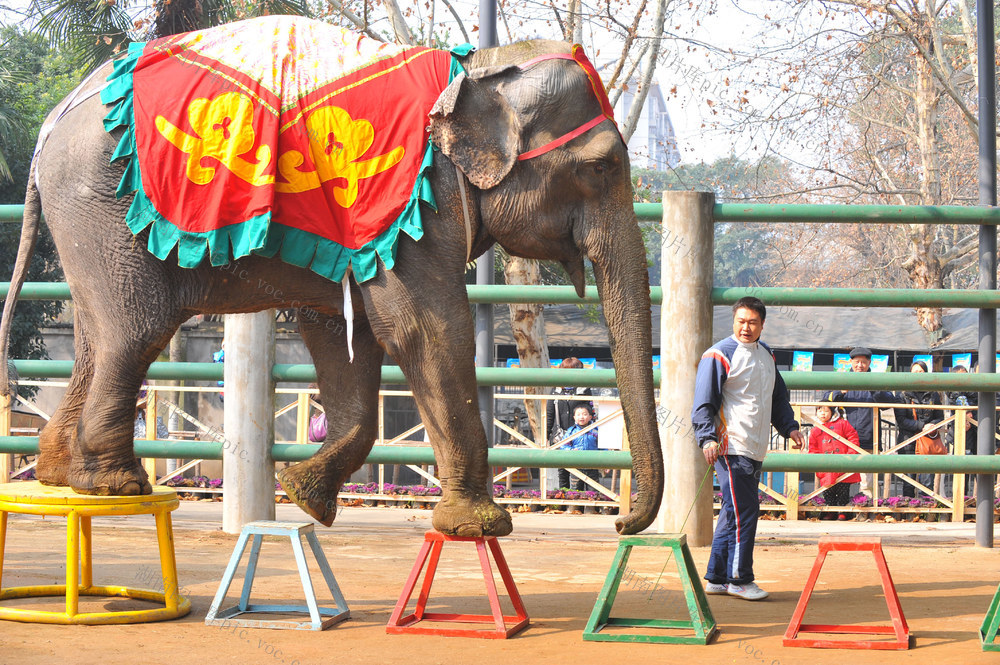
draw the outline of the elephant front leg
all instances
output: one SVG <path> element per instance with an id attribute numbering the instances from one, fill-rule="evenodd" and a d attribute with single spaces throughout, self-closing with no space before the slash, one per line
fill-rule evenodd
<path id="1" fill-rule="evenodd" d="M 377 314 L 372 320 L 378 336 L 406 375 L 435 453 L 442 490 L 442 499 L 434 510 L 433 527 L 444 534 L 468 537 L 508 535 L 513 528 L 509 513 L 493 501 L 491 476 L 487 461 L 487 441 L 479 413 L 476 391 L 472 322 L 463 288 L 450 305 L 446 296 L 429 300 L 425 303 L 401 306 L 398 299 L 389 298 L 383 307 L 378 307 L 379 297 L 372 297 Z"/>

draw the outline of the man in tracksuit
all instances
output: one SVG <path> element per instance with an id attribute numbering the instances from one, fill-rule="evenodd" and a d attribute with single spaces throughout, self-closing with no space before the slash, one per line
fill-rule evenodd
<path id="1" fill-rule="evenodd" d="M 804 441 L 790 405 L 788 392 L 776 366 L 770 349 L 759 341 L 767 310 L 759 299 L 746 296 L 734 305 L 733 335 L 717 343 L 703 354 L 697 373 L 694 404 L 691 418 L 697 441 L 708 463 L 714 465 L 722 494 L 722 503 L 705 577 L 709 594 L 729 595 L 749 600 L 762 600 L 769 595 L 753 582 L 753 553 L 759 509 L 758 483 L 773 424 L 781 435 L 791 439 L 793 448 L 802 448 Z"/>

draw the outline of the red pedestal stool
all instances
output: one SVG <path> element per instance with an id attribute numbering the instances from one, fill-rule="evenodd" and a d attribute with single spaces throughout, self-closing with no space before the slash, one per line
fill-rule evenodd
<path id="1" fill-rule="evenodd" d="M 825 537 L 820 538 L 818 555 L 783 639 L 783 645 L 822 648 L 905 650 L 909 648 L 909 630 L 882 550 L 880 538 Z M 892 624 L 871 626 L 824 624 L 802 624 L 807 607 L 827 554 L 832 551 L 872 551 L 881 578 L 882 586 Z M 842 640 L 799 637 L 803 633 L 882 635 L 893 635 L 895 640 Z"/>
<path id="2" fill-rule="evenodd" d="M 386 632 L 390 634 L 420 634 L 498 639 L 505 639 L 525 628 L 529 623 L 529 619 L 499 545 L 495 537 L 468 537 L 448 536 L 435 531 L 427 531 L 416 561 L 387 625 Z M 425 612 L 442 547 L 445 542 L 474 542 L 480 561 L 492 613 L 488 615 Z M 516 614 L 512 616 L 503 616 L 487 548 L 492 555 Z M 432 627 L 416 625 L 424 621 L 466 623 L 491 623 L 495 626 L 490 629 Z M 405 611 L 426 562 L 427 569 L 414 612 L 403 616 Z"/>

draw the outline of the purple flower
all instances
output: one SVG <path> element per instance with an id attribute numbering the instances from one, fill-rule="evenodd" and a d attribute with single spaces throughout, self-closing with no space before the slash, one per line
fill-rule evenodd
<path id="1" fill-rule="evenodd" d="M 209 481 L 208 487 L 215 489 L 222 487 L 223 483 L 223 478 L 217 478 Z"/>

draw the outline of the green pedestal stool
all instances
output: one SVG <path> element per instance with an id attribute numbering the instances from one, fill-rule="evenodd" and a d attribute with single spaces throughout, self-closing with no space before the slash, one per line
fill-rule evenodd
<path id="1" fill-rule="evenodd" d="M 1000 651 L 1000 643 L 996 642 L 998 631 L 1000 627 L 1000 587 L 999 585 L 997 591 L 992 599 L 991 603 L 980 628 L 980 635 L 982 651 Z"/>
<path id="2" fill-rule="evenodd" d="M 671 644 L 707 644 L 719 631 L 708 604 L 706 595 L 689 550 L 685 534 L 664 534 L 652 536 L 628 536 L 620 538 L 614 560 L 583 634 L 584 641 L 639 642 Z M 632 548 L 637 546 L 662 548 L 669 550 L 667 556 L 675 561 L 681 582 L 690 620 L 672 620 L 610 617 L 610 613 L 626 571 L 626 567 Z M 665 629 L 693 631 L 693 635 L 679 635 L 675 634 L 651 635 L 618 632 L 608 633 L 600 631 L 609 626 L 620 627 Z"/>

